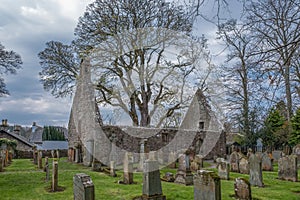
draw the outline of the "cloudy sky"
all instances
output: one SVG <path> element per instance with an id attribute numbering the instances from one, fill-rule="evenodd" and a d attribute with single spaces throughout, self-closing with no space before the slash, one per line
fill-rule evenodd
<path id="1" fill-rule="evenodd" d="M 38 73 L 41 69 L 38 61 L 37 54 L 45 48 L 45 42 L 52 40 L 56 40 L 68 43 L 73 39 L 73 33 L 78 19 L 83 13 L 86 7 L 92 0 L 0 0 L 0 43 L 5 46 L 6 50 L 12 50 L 21 55 L 23 62 L 22 69 L 18 71 L 17 75 L 11 75 L 4 77 L 7 87 L 11 94 L 9 97 L 4 97 L 0 98 L 0 119 L 8 119 L 9 124 L 31 125 L 33 121 L 41 125 L 67 125 L 72 99 L 68 98 L 64 99 L 55 99 L 48 93 L 44 91 L 38 77 Z"/>
<path id="2" fill-rule="evenodd" d="M 5 76 L 5 82 L 11 95 L 7 97 L 0 98 L 0 119 L 8 119 L 9 124 L 13 124 L 30 125 L 35 122 L 40 125 L 56 125 L 67 126 L 72 100 L 71 98 L 59 99 L 55 99 L 48 93 L 44 91 L 40 82 L 38 74 L 41 69 L 37 55 L 41 51 L 45 48 L 45 42 L 52 40 L 60 41 L 64 43 L 69 43 L 73 38 L 74 29 L 77 23 L 78 19 L 83 13 L 86 7 L 93 0 L 0 0 L 0 43 L 5 46 L 6 50 L 12 50 L 21 55 L 23 62 L 22 69 L 15 75 L 11 75 Z M 214 38 L 215 30 L 211 24 L 207 23 L 196 28 L 199 33 L 206 33 L 207 37 Z M 210 40 L 211 45 L 216 45 L 214 41 Z"/>

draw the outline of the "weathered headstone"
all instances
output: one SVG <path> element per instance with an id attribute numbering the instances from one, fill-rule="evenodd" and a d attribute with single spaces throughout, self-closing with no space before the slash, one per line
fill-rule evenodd
<path id="1" fill-rule="evenodd" d="M 57 161 L 53 161 L 52 176 L 52 191 L 54 192 L 58 190 L 58 163 Z"/>
<path id="2" fill-rule="evenodd" d="M 273 171 L 273 159 L 271 159 L 269 154 L 265 152 L 265 153 L 262 154 L 262 170 L 265 171 Z"/>
<path id="3" fill-rule="evenodd" d="M 43 168 L 42 159 L 42 151 L 38 151 L 38 156 L 37 154 L 38 160 L 38 168 L 41 169 Z"/>
<path id="4" fill-rule="evenodd" d="M 38 151 L 36 150 L 34 150 L 33 155 L 33 161 L 36 166 L 38 163 Z"/>
<path id="5" fill-rule="evenodd" d="M 51 154 L 52 158 L 55 158 L 55 151 L 53 150 L 51 150 Z"/>
<path id="6" fill-rule="evenodd" d="M 291 156 L 283 156 L 283 157 L 279 159 L 278 164 L 278 175 L 279 179 L 293 181 L 293 182 L 297 182 L 298 180 L 297 161 L 297 156 L 293 155 L 289 155 Z"/>
<path id="7" fill-rule="evenodd" d="M 229 163 L 225 161 L 220 161 L 222 162 L 217 162 L 218 175 L 221 179 L 228 180 L 229 180 L 230 166 L 230 164 Z"/>
<path id="8" fill-rule="evenodd" d="M 254 154 L 251 154 L 249 158 L 249 162 L 250 174 L 250 184 L 253 186 L 263 187 L 264 186 L 263 181 L 262 171 L 261 158 Z"/>
<path id="9" fill-rule="evenodd" d="M 239 162 L 239 170 L 241 174 L 249 174 L 249 163 L 247 158 L 246 157 L 242 157 Z"/>
<path id="10" fill-rule="evenodd" d="M 94 184 L 93 183 L 90 177 L 90 176 L 87 175 L 83 173 L 78 173 L 80 174 L 76 174 L 73 178 L 73 186 L 74 200 L 94 200 L 95 198 Z"/>
<path id="11" fill-rule="evenodd" d="M 145 200 L 164 200 L 167 198 L 163 195 L 162 191 L 159 168 L 158 161 L 154 160 L 146 160 L 144 164 L 143 183 L 143 192 L 142 199 Z"/>
<path id="12" fill-rule="evenodd" d="M 199 170 L 203 168 L 203 157 L 199 155 L 195 155 L 195 156 L 192 162 L 191 163 L 191 171 L 196 172 Z"/>
<path id="13" fill-rule="evenodd" d="M 98 171 L 98 172 L 102 170 L 102 163 L 100 161 L 95 158 L 94 159 L 92 163 L 92 170 L 94 171 Z"/>
<path id="14" fill-rule="evenodd" d="M 235 194 L 235 198 L 239 200 L 252 200 L 251 189 L 250 183 L 245 179 L 243 178 L 236 178 L 235 181 L 234 186 Z"/>
<path id="15" fill-rule="evenodd" d="M 4 170 L 4 164 L 2 154 L 0 150 L 0 172 L 3 172 Z"/>
<path id="16" fill-rule="evenodd" d="M 178 183 L 186 185 L 192 185 L 193 183 L 193 176 L 190 169 L 189 156 L 185 154 L 181 154 L 179 158 L 179 164 L 177 172 L 175 176 L 175 183 Z"/>
<path id="17" fill-rule="evenodd" d="M 238 152 L 235 151 L 231 153 L 230 158 L 230 162 L 231 172 L 237 172 L 241 171 L 239 169 L 239 156 Z"/>
<path id="18" fill-rule="evenodd" d="M 60 159 L 60 153 L 58 148 L 56 151 L 56 155 L 58 160 Z"/>
<path id="19" fill-rule="evenodd" d="M 94 140 L 90 140 L 86 141 L 85 149 L 85 153 L 83 159 L 83 161 L 84 165 L 89 166 L 91 166 L 93 161 L 94 149 Z"/>
<path id="20" fill-rule="evenodd" d="M 115 162 L 114 161 L 110 161 L 110 176 L 114 177 L 118 176 L 116 175 L 115 166 Z"/>
<path id="21" fill-rule="evenodd" d="M 123 183 L 126 184 L 132 184 L 133 182 L 133 169 L 132 154 L 127 152 L 126 152 L 124 157 L 123 166 L 124 170 L 123 177 Z"/>
<path id="22" fill-rule="evenodd" d="M 274 161 L 278 161 L 282 156 L 283 152 L 278 150 L 274 150 L 273 152 L 272 150 L 272 156 L 274 160 Z"/>
<path id="23" fill-rule="evenodd" d="M 44 172 L 46 172 L 46 179 L 45 179 L 47 183 L 49 180 L 49 173 L 50 175 L 49 170 L 49 162 L 48 157 L 45 157 L 45 161 Z"/>
<path id="24" fill-rule="evenodd" d="M 293 154 L 297 156 L 297 159 L 299 162 L 300 158 L 300 144 L 297 144 L 297 145 L 293 147 Z M 298 167 L 300 167 L 300 161 L 298 164 Z"/>
<path id="25" fill-rule="evenodd" d="M 221 200 L 221 187 L 220 178 L 214 172 L 210 171 L 202 170 L 198 170 L 196 174 L 194 176 L 194 200 Z"/>

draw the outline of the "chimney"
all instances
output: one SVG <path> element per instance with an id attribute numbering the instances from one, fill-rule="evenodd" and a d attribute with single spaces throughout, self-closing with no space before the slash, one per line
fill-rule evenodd
<path id="1" fill-rule="evenodd" d="M 34 133 L 37 127 L 36 126 L 36 122 L 33 122 L 32 129 L 32 133 Z"/>
<path id="2" fill-rule="evenodd" d="M 14 133 L 18 135 L 20 135 L 21 127 L 20 125 L 15 125 L 14 128 Z"/>

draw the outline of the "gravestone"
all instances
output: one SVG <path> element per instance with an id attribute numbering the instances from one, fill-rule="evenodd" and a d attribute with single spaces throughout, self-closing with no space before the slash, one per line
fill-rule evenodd
<path id="1" fill-rule="evenodd" d="M 263 150 L 263 140 L 260 138 L 258 138 L 256 142 L 256 152 L 262 152 Z"/>
<path id="2" fill-rule="evenodd" d="M 249 163 L 250 173 L 249 178 L 250 176 L 250 184 L 253 186 L 263 187 L 264 185 L 263 183 L 262 168 L 261 158 L 258 156 L 252 153 L 249 158 Z"/>
<path id="3" fill-rule="evenodd" d="M 126 184 L 132 184 L 133 182 L 133 167 L 132 154 L 128 152 L 126 152 L 124 157 L 123 164 L 124 171 L 123 176 L 123 183 Z"/>
<path id="4" fill-rule="evenodd" d="M 246 157 L 242 157 L 239 162 L 239 170 L 241 174 L 249 174 L 249 163 L 247 158 Z"/>
<path id="5" fill-rule="evenodd" d="M 38 167 L 39 169 L 43 169 L 42 158 L 42 151 L 38 151 L 38 156 L 37 154 L 38 160 Z"/>
<path id="6" fill-rule="evenodd" d="M 2 154 L 0 150 L 0 172 L 3 172 L 4 170 L 4 164 Z"/>
<path id="7" fill-rule="evenodd" d="M 289 155 L 291 156 L 283 156 L 283 157 L 279 159 L 278 164 L 278 175 L 279 179 L 293 181 L 293 182 L 297 182 L 298 180 L 297 161 L 297 156 L 293 155 Z"/>
<path id="8" fill-rule="evenodd" d="M 230 164 L 229 163 L 225 161 L 222 161 L 217 163 L 218 175 L 221 179 L 228 180 L 229 180 L 230 166 Z"/>
<path id="9" fill-rule="evenodd" d="M 240 169 L 239 171 L 239 156 L 238 152 L 234 151 L 233 151 L 230 156 L 230 162 L 231 172 L 235 172 L 239 173 Z"/>
<path id="10" fill-rule="evenodd" d="M 94 184 L 93 183 L 90 177 L 90 176 L 87 175 L 83 173 L 78 173 L 80 174 L 76 174 L 73 178 L 73 188 L 74 200 L 94 200 L 95 198 Z"/>
<path id="11" fill-rule="evenodd" d="M 45 157 L 45 161 L 44 172 L 46 172 L 46 178 L 45 179 L 47 183 L 49 180 L 49 164 L 48 157 Z"/>
<path id="12" fill-rule="evenodd" d="M 54 192 L 58 190 L 58 163 L 57 161 L 53 161 L 52 176 L 52 191 Z"/>
<path id="13" fill-rule="evenodd" d="M 282 156 L 283 152 L 278 150 L 274 150 L 273 152 L 272 150 L 272 156 L 274 161 L 278 161 Z"/>
<path id="14" fill-rule="evenodd" d="M 143 176 L 143 192 L 142 199 L 145 200 L 164 200 L 167 198 L 163 195 L 162 191 L 162 187 L 161 184 L 159 166 L 158 161 L 154 160 L 146 160 L 143 167 L 144 171 Z"/>
<path id="15" fill-rule="evenodd" d="M 273 171 L 273 158 L 272 160 L 269 154 L 265 152 L 265 153 L 262 154 L 262 170 L 265 171 Z"/>
<path id="16" fill-rule="evenodd" d="M 300 144 L 297 144 L 293 149 L 293 154 L 297 156 L 297 159 L 299 162 L 300 158 Z M 300 167 L 300 161 L 298 164 L 298 167 Z"/>
<path id="17" fill-rule="evenodd" d="M 118 176 L 116 175 L 115 166 L 115 162 L 114 161 L 110 161 L 110 176 L 114 177 Z"/>
<path id="18" fill-rule="evenodd" d="M 36 150 L 34 150 L 33 155 L 33 160 L 35 165 L 39 164 L 38 163 L 38 151 Z"/>
<path id="19" fill-rule="evenodd" d="M 100 161 L 95 158 L 94 159 L 92 163 L 92 170 L 94 171 L 98 171 L 98 172 L 102 170 L 102 163 Z"/>
<path id="20" fill-rule="evenodd" d="M 198 170 L 196 174 L 194 176 L 194 200 L 221 200 L 221 187 L 220 178 L 214 172 L 205 170 Z"/>
<path id="21" fill-rule="evenodd" d="M 250 183 L 245 179 L 243 178 L 237 178 L 235 179 L 234 188 L 235 194 L 235 198 L 239 200 L 252 200 L 251 189 Z"/>
<path id="22" fill-rule="evenodd" d="M 60 158 L 60 153 L 58 149 L 56 150 L 56 154 L 58 161 Z"/>
<path id="23" fill-rule="evenodd" d="M 179 158 L 179 164 L 177 172 L 175 176 L 175 181 L 173 182 L 186 185 L 192 185 L 193 183 L 193 176 L 190 169 L 189 156 L 185 154 L 181 154 Z"/>
<path id="24" fill-rule="evenodd" d="M 203 168 L 203 157 L 199 155 L 195 155 L 195 156 L 192 162 L 191 163 L 191 171 L 196 172 L 199 170 Z"/>

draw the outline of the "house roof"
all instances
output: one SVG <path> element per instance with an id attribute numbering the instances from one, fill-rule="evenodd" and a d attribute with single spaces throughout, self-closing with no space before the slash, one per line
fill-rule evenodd
<path id="1" fill-rule="evenodd" d="M 39 150 L 57 150 L 57 149 L 61 150 L 68 149 L 68 141 L 43 141 L 43 143 L 42 144 L 37 146 Z"/>
<path id="2" fill-rule="evenodd" d="M 25 137 L 12 133 L 2 130 L 1 129 L 1 133 L 5 133 L 5 134 L 9 135 L 19 141 L 31 147 L 32 147 L 34 146 L 35 145 L 27 141 L 27 139 Z"/>

